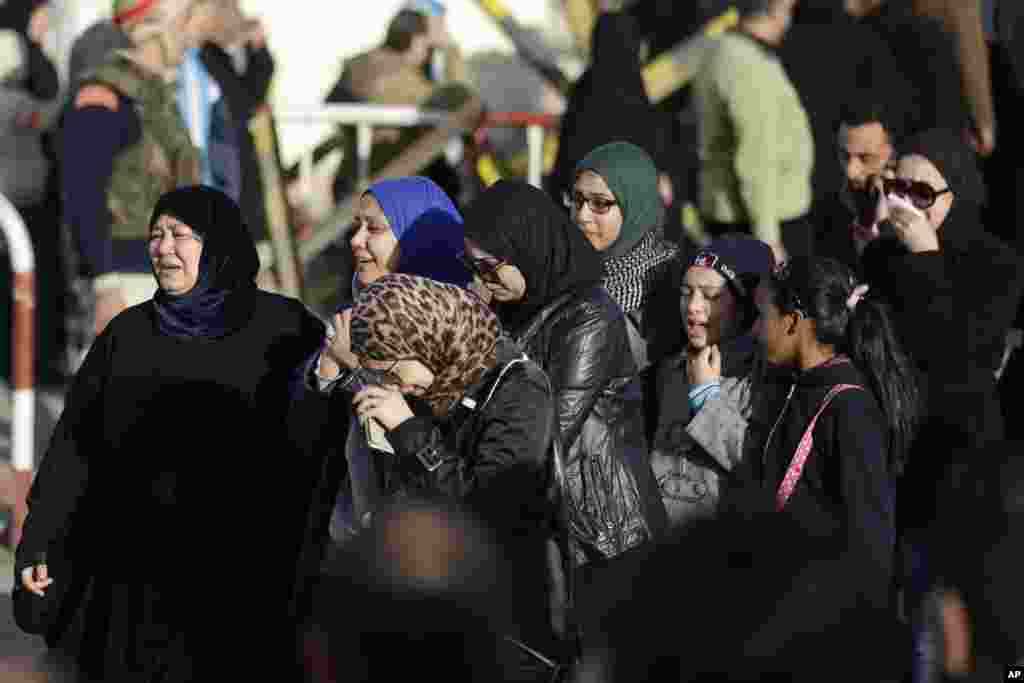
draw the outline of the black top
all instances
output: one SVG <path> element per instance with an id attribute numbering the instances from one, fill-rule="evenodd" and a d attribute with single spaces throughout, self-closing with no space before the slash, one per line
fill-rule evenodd
<path id="1" fill-rule="evenodd" d="M 802 437 L 832 387 L 839 384 L 851 384 L 866 388 L 847 390 L 836 396 L 818 420 L 813 432 L 813 445 L 795 489 L 782 511 L 792 518 L 811 536 L 824 539 L 843 534 L 849 541 L 851 548 L 863 553 L 879 571 L 875 597 L 885 605 L 892 575 L 895 544 L 895 489 L 888 465 L 888 432 L 884 416 L 876 399 L 869 391 L 867 378 L 848 360 L 838 359 L 797 375 L 791 397 L 780 410 L 776 425 L 767 440 L 759 461 L 750 461 L 740 480 L 753 479 L 756 495 L 740 503 L 747 513 L 752 510 L 774 510 L 776 493 L 785 476 Z"/>
<path id="2" fill-rule="evenodd" d="M 978 209 L 956 203 L 938 232 L 940 251 L 911 254 L 895 240 L 878 240 L 865 250 L 863 258 L 866 280 L 891 304 L 896 330 L 904 350 L 909 353 L 920 371 L 927 398 L 925 420 L 911 454 L 904 480 L 922 484 L 906 495 L 901 491 L 901 524 L 926 524 L 931 518 L 932 490 L 952 447 L 977 447 L 1002 438 L 1005 430 L 996 392 L 995 373 L 1005 347 L 1005 336 L 1014 319 L 1022 287 L 1018 254 L 982 228 Z"/>
<path id="3" fill-rule="evenodd" d="M 506 604 L 499 619 L 504 633 L 523 640 L 550 656 L 555 653 L 554 636 L 548 624 L 545 543 L 553 529 L 555 514 L 546 497 L 552 482 L 551 444 L 556 435 L 554 402 L 549 383 L 540 367 L 531 361 L 511 366 L 499 383 L 498 376 L 508 363 L 522 354 L 508 341 L 500 346 L 498 365 L 465 393 L 481 407 L 471 413 L 457 405 L 443 421 L 428 415 L 411 418 L 387 434 L 397 453 L 391 464 L 391 476 L 399 479 L 403 488 L 421 497 L 439 497 L 462 505 L 487 524 L 507 555 L 505 591 L 523 598 Z M 426 465 L 433 463 L 436 469 L 429 472 Z"/>
<path id="4" fill-rule="evenodd" d="M 645 434 L 643 395 L 630 348 L 624 312 L 599 284 L 554 300 L 539 311 L 530 322 L 515 331 L 515 338 L 549 375 L 554 389 L 559 431 L 569 473 L 568 493 L 584 510 L 582 523 L 587 525 L 576 533 L 610 557 L 629 549 L 666 526 L 666 516 L 649 463 L 649 449 Z"/>
<path id="5" fill-rule="evenodd" d="M 239 154 L 241 173 L 241 190 L 239 204 L 254 241 L 269 239 L 269 230 L 260 165 L 255 143 L 249 128 L 249 121 L 257 110 L 266 100 L 275 69 L 273 58 L 267 48 L 257 49 L 246 47 L 248 60 L 246 71 L 241 74 L 236 72 L 230 56 L 218 45 L 207 43 L 200 52 L 201 61 L 223 92 L 232 121 Z"/>
<path id="6" fill-rule="evenodd" d="M 17 558 L 19 567 L 34 563 L 40 551 L 64 551 L 78 576 L 92 576 L 94 587 L 83 614 L 88 641 L 82 651 L 82 664 L 100 680 L 115 680 L 164 668 L 171 681 L 208 677 L 204 672 L 225 661 L 244 667 L 254 651 L 263 651 L 262 666 L 279 664 L 272 655 L 290 656 L 288 626 L 298 580 L 309 569 L 297 567 L 312 509 L 312 493 L 322 474 L 326 447 L 316 444 L 327 422 L 327 399 L 292 383 L 292 372 L 319 347 L 324 327 L 296 301 L 257 291 L 250 325 L 214 343 L 181 340 L 159 333 L 153 301 L 132 307 L 116 317 L 97 339 L 70 389 L 66 405 L 29 496 L 29 512 Z M 267 547 L 271 527 L 274 543 Z"/>
<path id="7" fill-rule="evenodd" d="M 894 58 L 894 70 L 899 72 L 909 85 L 911 103 L 906 122 L 906 133 L 911 134 L 933 128 L 946 128 L 956 131 L 962 130 L 969 120 L 961 83 L 958 53 L 953 37 L 946 32 L 938 20 L 916 15 L 909 3 L 887 2 L 860 21 L 876 32 L 888 46 Z"/>
<path id="8" fill-rule="evenodd" d="M 861 279 L 862 271 L 860 256 L 857 252 L 853 238 L 852 228 L 855 220 L 854 214 L 845 206 L 838 192 L 833 191 L 821 203 L 815 228 L 816 255 L 822 258 L 832 258 L 846 266 Z"/>
<path id="9" fill-rule="evenodd" d="M 560 199 L 561 193 L 572 189 L 575 167 L 586 155 L 599 146 L 616 141 L 632 142 L 650 155 L 659 169 L 664 170 L 673 165 L 666 157 L 672 153 L 667 142 L 671 121 L 655 109 L 648 99 L 642 76 L 640 58 L 640 35 L 635 20 L 627 14 L 605 13 L 599 17 L 593 32 L 592 47 L 592 63 L 574 85 L 569 97 L 566 110 L 561 119 L 558 153 L 549 183 L 553 194 Z"/>
<path id="10" fill-rule="evenodd" d="M 910 103 L 907 84 L 886 42 L 871 28 L 855 21 L 836 3 L 801 3 L 794 23 L 785 36 L 780 52 L 786 71 L 808 115 L 814 140 L 815 156 L 812 183 L 815 202 L 819 202 L 840 186 L 844 179 L 840 165 L 836 159 L 836 137 L 843 114 L 844 104 L 854 104 L 850 98 L 879 97 L 893 114 L 894 124 L 898 129 Z M 821 55 L 828 54 L 827 68 L 822 64 Z"/>

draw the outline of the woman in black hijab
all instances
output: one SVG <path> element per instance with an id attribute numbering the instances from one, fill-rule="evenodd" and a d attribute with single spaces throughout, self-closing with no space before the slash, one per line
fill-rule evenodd
<path id="1" fill-rule="evenodd" d="M 327 400 L 294 381 L 296 371 L 317 350 L 325 327 L 298 302 L 258 290 L 252 282 L 259 267 L 256 250 L 236 204 L 218 190 L 196 186 L 164 194 L 153 212 L 149 250 L 159 290 L 152 300 L 123 311 L 96 340 L 70 390 L 65 409 L 34 482 L 16 568 L 23 600 L 58 601 L 59 614 L 37 628 L 53 648 L 70 655 L 84 680 L 188 681 L 211 678 L 214 668 L 255 666 L 254 650 L 261 669 L 291 665 L 299 563 L 323 463 L 311 454 L 326 452 L 311 442 L 327 423 Z M 274 509 L 274 547 L 268 550 L 265 524 L 252 521 L 256 507 Z M 82 641 L 75 642 L 73 623 L 81 625 Z M 79 594 L 70 584 L 90 587 Z"/>
<path id="2" fill-rule="evenodd" d="M 863 262 L 866 279 L 890 304 L 897 335 L 917 366 L 925 396 L 924 417 L 897 492 L 896 526 L 901 534 L 902 576 L 906 606 L 918 638 L 921 634 L 923 591 L 933 579 L 929 547 L 923 540 L 923 531 L 937 515 L 936 487 L 950 463 L 950 454 L 959 448 L 982 452 L 1005 435 L 995 378 L 1021 293 L 1019 259 L 1016 252 L 985 230 L 981 216 L 986 193 L 974 153 L 953 130 L 933 129 L 918 134 L 904 144 L 892 176 L 881 185 L 885 191 L 883 235 L 865 248 Z"/>
<path id="3" fill-rule="evenodd" d="M 889 300 L 902 345 L 912 355 L 928 387 L 928 424 L 920 431 L 925 446 L 918 465 L 932 467 L 944 459 L 936 456 L 952 447 L 976 447 L 1003 437 L 1004 427 L 997 399 L 995 373 L 1001 362 L 1007 333 L 1013 321 L 1021 290 L 1018 254 L 986 230 L 981 217 L 986 192 L 974 153 L 954 131 L 934 129 L 917 134 L 902 145 L 893 180 L 886 180 L 889 238 L 877 239 L 865 249 L 863 260 L 866 279 Z M 923 507 L 921 522 L 932 519 Z"/>
<path id="4" fill-rule="evenodd" d="M 564 192 L 571 192 L 575 180 L 577 164 L 596 148 L 615 141 L 632 142 L 650 155 L 663 175 L 661 183 L 668 179 L 664 174 L 677 165 L 676 155 L 670 140 L 672 122 L 652 106 L 646 93 L 641 68 L 641 41 L 636 21 L 627 14 L 610 12 L 601 14 L 593 31 L 591 65 L 573 86 L 561 124 L 557 157 L 549 181 L 552 197 L 561 198 Z"/>
<path id="5" fill-rule="evenodd" d="M 12 30 L 22 38 L 26 52 L 27 72 L 26 90 L 33 96 L 42 100 L 50 100 L 58 94 L 59 80 L 56 68 L 42 50 L 41 40 L 48 27 L 48 0 L 8 0 L 0 6 L 0 30 Z"/>
<path id="6" fill-rule="evenodd" d="M 600 285 L 603 273 L 600 255 L 548 195 L 524 183 L 500 181 L 484 192 L 468 209 L 465 225 L 467 266 L 475 273 L 474 288 L 497 301 L 495 309 L 504 328 L 548 374 L 552 382 L 566 468 L 566 492 L 576 565 L 583 565 L 578 604 L 585 613 L 597 588 L 596 572 L 627 551 L 642 544 L 665 525 L 665 515 L 650 468 L 644 430 L 642 398 L 622 310 Z"/>

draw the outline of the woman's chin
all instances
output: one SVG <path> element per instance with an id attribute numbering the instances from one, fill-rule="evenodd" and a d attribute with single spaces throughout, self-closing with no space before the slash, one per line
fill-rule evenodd
<path id="1" fill-rule="evenodd" d="M 194 283 L 190 284 L 185 281 L 185 279 L 178 274 L 163 273 L 157 276 L 157 281 L 159 288 L 169 295 L 176 296 L 180 296 L 188 293 L 194 285 Z"/>
<path id="2" fill-rule="evenodd" d="M 356 277 L 358 282 L 361 286 L 367 286 L 382 278 L 386 274 L 376 269 L 370 269 L 366 270 L 357 271 Z"/>
<path id="3" fill-rule="evenodd" d="M 711 342 L 707 334 L 703 333 L 696 334 L 688 335 L 688 346 L 690 351 L 697 352 L 701 351 L 711 345 Z"/>

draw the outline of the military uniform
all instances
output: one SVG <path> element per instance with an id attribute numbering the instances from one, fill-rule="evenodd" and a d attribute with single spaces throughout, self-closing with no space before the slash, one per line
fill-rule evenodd
<path id="1" fill-rule="evenodd" d="M 184 126 L 176 103 L 174 86 L 136 64 L 126 52 L 117 51 L 101 66 L 84 77 L 79 91 L 99 85 L 111 89 L 132 107 L 132 114 L 138 119 L 140 135 L 119 149 L 114 158 L 113 171 L 105 192 L 105 206 L 108 214 L 110 237 L 115 254 L 122 246 L 145 255 L 151 213 L 159 197 L 176 187 L 197 184 L 200 178 L 199 156 Z M 115 264 L 112 272 L 92 272 L 96 269 L 85 263 L 78 247 L 69 249 L 74 304 L 68 319 L 72 370 L 77 366 L 75 359 L 88 349 L 93 337 L 95 291 L 119 288 L 128 306 L 149 298 L 155 292 L 156 284 L 150 270 L 124 269 Z M 82 225 L 77 229 L 100 231 L 102 226 Z"/>
<path id="2" fill-rule="evenodd" d="M 113 239 L 146 239 L 148 235 L 150 214 L 160 196 L 177 187 L 199 183 L 200 176 L 199 156 L 182 121 L 175 97 L 175 87 L 148 74 L 123 54 L 115 53 L 114 57 L 84 82 L 102 84 L 133 100 L 142 125 L 142 136 L 138 142 L 123 149 L 117 157 L 107 197 L 112 219 L 111 230 Z"/>

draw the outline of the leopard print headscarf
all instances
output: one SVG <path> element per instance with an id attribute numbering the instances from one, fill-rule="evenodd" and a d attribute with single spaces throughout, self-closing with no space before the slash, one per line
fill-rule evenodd
<path id="1" fill-rule="evenodd" d="M 496 365 L 496 347 L 500 329 L 496 315 L 475 295 L 458 287 L 419 277 L 401 274 L 390 274 L 362 289 L 353 309 L 351 324 L 351 347 L 356 355 L 379 361 L 418 360 L 434 373 L 434 381 L 424 398 L 437 416 L 444 416 L 455 402 L 489 370 Z"/>

